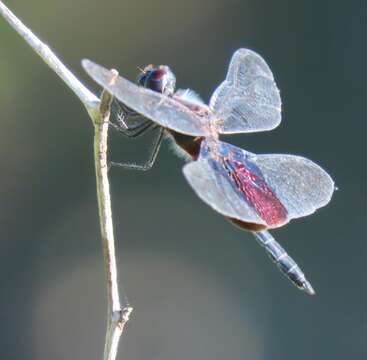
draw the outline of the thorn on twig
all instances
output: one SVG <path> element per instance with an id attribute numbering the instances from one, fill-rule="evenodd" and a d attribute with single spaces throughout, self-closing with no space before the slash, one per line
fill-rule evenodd
<path id="1" fill-rule="evenodd" d="M 103 118 L 104 118 L 106 114 L 110 111 L 110 109 L 113 99 L 113 95 L 112 95 L 105 89 L 104 88 L 101 94 L 100 108 L 100 112 Z M 109 81 L 109 85 L 114 85 L 117 78 L 119 74 L 117 70 L 111 68 L 110 73 L 111 75 Z"/>
<path id="2" fill-rule="evenodd" d="M 117 70 L 115 69 L 110 69 L 111 75 L 111 77 L 109 81 L 109 85 L 115 85 L 116 80 L 119 74 Z"/>
<path id="3" fill-rule="evenodd" d="M 123 321 L 125 322 L 129 321 L 129 318 L 133 310 L 133 308 L 129 306 L 130 307 L 127 307 L 123 308 L 122 312 L 121 313 Z"/>
<path id="4" fill-rule="evenodd" d="M 129 321 L 130 315 L 132 313 L 133 309 L 132 307 L 126 307 L 121 310 L 115 311 L 113 312 L 112 317 L 113 322 L 116 322 L 118 327 L 121 329 L 123 329 L 123 328 L 128 321 Z"/>

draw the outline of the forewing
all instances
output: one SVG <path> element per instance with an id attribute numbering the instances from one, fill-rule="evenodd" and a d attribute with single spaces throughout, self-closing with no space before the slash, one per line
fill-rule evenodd
<path id="1" fill-rule="evenodd" d="M 184 134 L 195 136 L 203 136 L 207 134 L 208 122 L 208 118 L 199 116 L 193 111 L 179 102 L 171 98 L 146 88 L 140 87 L 125 79 L 119 76 L 113 81 L 111 72 L 107 69 L 89 60 L 83 60 L 82 64 L 86 72 L 100 85 L 106 89 L 119 100 L 128 107 L 148 118 L 163 127 L 171 129 Z"/>
<path id="2" fill-rule="evenodd" d="M 292 219 L 308 215 L 329 202 L 334 189 L 334 183 L 328 174 L 316 164 L 309 160 L 302 157 L 290 155 L 256 155 L 226 143 L 220 142 L 215 149 L 211 148 L 207 142 L 203 142 L 201 152 L 198 160 L 185 165 L 183 171 L 188 181 L 200 198 L 215 210 L 222 214 L 242 221 L 265 225 L 269 228 L 275 228 L 283 225 Z"/>
<path id="3" fill-rule="evenodd" d="M 217 119 L 220 119 L 219 130 L 222 134 L 235 133 L 243 133 L 270 130 L 278 126 L 281 120 L 281 101 L 279 91 L 277 87 L 272 73 L 269 67 L 261 56 L 254 52 L 248 49 L 239 49 L 234 54 L 231 60 L 226 78 L 215 91 L 210 100 L 210 107 Z"/>

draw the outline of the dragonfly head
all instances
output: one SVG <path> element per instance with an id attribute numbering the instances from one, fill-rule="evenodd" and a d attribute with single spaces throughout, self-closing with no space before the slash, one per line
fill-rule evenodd
<path id="1" fill-rule="evenodd" d="M 162 65 L 158 67 L 154 67 L 153 65 L 149 65 L 142 69 L 137 79 L 137 83 L 141 86 L 145 87 L 157 92 L 164 94 L 168 96 L 172 96 L 174 92 L 175 88 L 176 78 L 175 76 L 168 66 Z"/>

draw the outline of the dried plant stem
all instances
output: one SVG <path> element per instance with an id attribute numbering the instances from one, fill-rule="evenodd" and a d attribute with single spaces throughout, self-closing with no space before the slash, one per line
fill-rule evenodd
<path id="1" fill-rule="evenodd" d="M 101 232 L 106 270 L 107 289 L 108 299 L 108 315 L 104 357 L 105 360 L 111 360 L 116 358 L 119 340 L 124 328 L 125 323 L 128 321 L 132 308 L 128 307 L 121 309 L 118 286 L 116 260 L 113 229 L 112 215 L 108 175 L 107 149 L 108 143 L 108 131 L 110 111 L 110 106 L 113 98 L 108 92 L 103 91 L 101 98 L 100 111 L 100 121 L 95 122 L 94 152 L 96 161 L 95 162 L 97 187 L 97 192 Z"/>
<path id="2" fill-rule="evenodd" d="M 64 65 L 50 48 L 42 42 L 0 1 L 0 13 L 13 29 L 18 32 L 21 36 L 31 47 L 63 81 L 74 93 L 80 100 L 87 110 L 93 122 L 95 131 L 94 146 L 96 176 L 97 194 L 104 258 L 107 283 L 108 306 L 108 315 L 104 354 L 103 360 L 114 360 L 116 357 L 120 337 L 132 311 L 132 307 L 121 308 L 119 297 L 115 248 L 114 241 L 112 215 L 108 176 L 107 156 L 108 140 L 108 128 L 111 102 L 113 97 L 106 92 L 103 92 L 101 101 L 80 82 L 68 68 Z"/>
<path id="3" fill-rule="evenodd" d="M 34 35 L 32 31 L 23 24 L 0 0 L 0 13 L 3 17 L 10 25 L 30 46 L 42 59 L 64 82 L 79 98 L 82 103 L 88 108 L 96 108 L 100 100 L 82 84 L 68 68 L 64 65 L 50 48 L 38 38 Z"/>

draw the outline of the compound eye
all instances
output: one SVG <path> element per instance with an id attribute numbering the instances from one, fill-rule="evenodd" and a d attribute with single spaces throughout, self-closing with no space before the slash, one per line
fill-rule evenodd
<path id="1" fill-rule="evenodd" d="M 149 72 L 141 72 L 138 76 L 136 81 L 138 85 L 145 87 L 146 87 L 146 83 L 148 78 L 149 78 L 150 74 L 150 70 Z"/>
<path id="2" fill-rule="evenodd" d="M 154 91 L 162 93 L 164 89 L 165 83 L 165 72 L 161 69 L 155 69 L 145 73 L 140 79 L 140 85 L 141 85 Z"/>
<path id="3" fill-rule="evenodd" d="M 143 70 L 137 79 L 137 83 L 141 86 L 148 88 L 156 92 L 169 94 L 167 95 L 173 94 L 175 86 L 175 77 L 171 71 L 167 66 L 163 66 L 157 67 L 149 66 Z"/>

